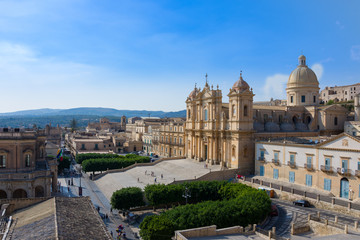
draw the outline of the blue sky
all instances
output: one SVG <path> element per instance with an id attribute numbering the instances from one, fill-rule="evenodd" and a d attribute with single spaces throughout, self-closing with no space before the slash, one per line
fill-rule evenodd
<path id="1" fill-rule="evenodd" d="M 288 76 L 298 63 L 297 57 L 303 53 L 307 58 L 307 63 L 318 75 L 321 89 L 327 86 L 352 84 L 360 82 L 360 1 L 265 1 L 235 1 L 187 0 L 171 1 L 139 1 L 135 0 L 101 1 L 72 0 L 46 1 L 0 1 L 0 73 L 2 85 L 0 112 L 42 108 L 107 107 L 119 109 L 156 110 L 175 111 L 184 109 L 186 98 L 196 84 L 201 87 L 205 85 L 205 72 L 211 85 L 220 85 L 226 103 L 229 89 L 238 78 L 241 69 L 244 78 L 254 90 L 256 101 L 285 97 L 285 89 Z"/>

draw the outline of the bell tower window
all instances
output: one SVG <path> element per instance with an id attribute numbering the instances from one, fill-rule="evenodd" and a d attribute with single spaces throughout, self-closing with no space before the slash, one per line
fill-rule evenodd
<path id="1" fill-rule="evenodd" d="M 302 95 L 301 98 L 301 102 L 304 103 L 305 103 L 305 95 Z"/>
<path id="2" fill-rule="evenodd" d="M 293 96 L 290 96 L 290 102 L 293 103 Z"/>
<path id="3" fill-rule="evenodd" d="M 246 104 L 244 107 L 244 115 L 245 117 L 248 116 L 248 108 Z"/>
<path id="4" fill-rule="evenodd" d="M 313 102 L 316 103 L 316 96 L 313 96 Z"/>

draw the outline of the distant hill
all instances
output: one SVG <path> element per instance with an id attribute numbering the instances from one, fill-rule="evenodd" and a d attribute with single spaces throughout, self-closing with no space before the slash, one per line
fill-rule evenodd
<path id="1" fill-rule="evenodd" d="M 19 111 L 7 113 L 0 113 L 0 116 L 5 116 L 9 117 L 14 116 L 53 116 L 57 115 L 58 116 L 62 115 L 66 116 L 71 115 L 103 116 L 118 116 L 120 117 L 124 115 L 127 117 L 132 117 L 136 116 L 141 117 L 161 117 L 159 118 L 168 117 L 185 117 L 185 110 L 174 112 L 155 111 L 139 110 L 119 110 L 111 108 L 101 108 L 81 107 L 83 108 L 59 109 L 50 109 L 46 108 L 42 109 L 29 110 Z"/>
<path id="2" fill-rule="evenodd" d="M 115 122 L 120 122 L 121 116 L 132 117 L 138 116 L 139 117 L 157 117 L 161 118 L 168 117 L 186 117 L 186 110 L 174 112 L 155 111 L 139 110 L 120 110 L 109 108 L 83 108 L 61 109 L 42 109 L 18 111 L 9 113 L 0 113 L 0 127 L 31 127 L 35 124 L 39 127 L 44 128 L 47 124 L 51 123 L 53 126 L 58 124 L 61 126 L 68 126 L 70 122 L 74 117 L 77 121 L 79 126 L 82 127 L 86 126 L 90 122 L 100 121 L 98 120 L 102 117 L 106 117 Z"/>

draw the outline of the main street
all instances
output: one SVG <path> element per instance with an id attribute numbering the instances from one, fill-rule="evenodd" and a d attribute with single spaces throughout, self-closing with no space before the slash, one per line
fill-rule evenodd
<path id="1" fill-rule="evenodd" d="M 62 195 L 69 197 L 75 197 L 79 196 L 79 189 L 80 183 L 82 188 L 82 196 L 89 196 L 95 207 L 99 207 L 100 209 L 99 214 L 102 216 L 108 215 L 108 219 L 104 219 L 104 222 L 109 231 L 113 233 L 114 240 L 117 235 L 116 228 L 121 224 L 125 227 L 126 239 L 137 239 L 134 234 L 129 225 L 123 221 L 118 213 L 118 211 L 114 210 L 110 211 L 111 207 L 110 203 L 94 183 L 90 180 L 86 174 L 81 174 L 80 178 L 79 174 L 75 177 L 59 177 L 59 181 L 62 187 Z M 73 180 L 73 185 L 68 185 L 69 180 Z"/>

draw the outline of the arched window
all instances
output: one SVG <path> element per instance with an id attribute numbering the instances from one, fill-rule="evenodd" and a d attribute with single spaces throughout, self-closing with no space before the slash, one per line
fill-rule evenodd
<path id="1" fill-rule="evenodd" d="M 248 108 L 246 104 L 244 107 L 244 115 L 245 117 L 248 116 Z"/>
<path id="2" fill-rule="evenodd" d="M 190 120 L 191 116 L 191 111 L 192 110 L 188 109 L 188 117 Z"/>
<path id="3" fill-rule="evenodd" d="M 232 146 L 232 157 L 235 157 L 236 149 L 236 147 L 234 146 Z"/>
<path id="4" fill-rule="evenodd" d="M 234 103 L 232 106 L 232 115 L 235 116 L 236 114 L 236 109 Z"/>
<path id="5" fill-rule="evenodd" d="M 204 111 L 204 120 L 207 121 L 208 119 L 208 111 L 206 108 Z"/>

